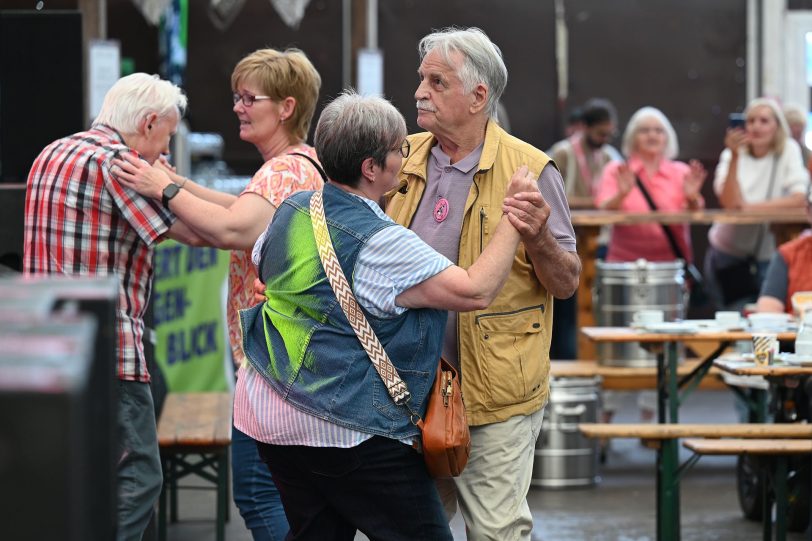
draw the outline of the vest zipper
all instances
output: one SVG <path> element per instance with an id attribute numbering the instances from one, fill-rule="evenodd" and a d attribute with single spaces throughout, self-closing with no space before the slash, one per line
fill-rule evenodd
<path id="1" fill-rule="evenodd" d="M 543 314 L 545 310 L 545 304 L 540 304 L 540 305 L 524 308 L 512 311 L 502 312 L 491 312 L 486 314 L 482 314 L 475 316 L 475 320 L 478 322 L 480 319 L 485 318 L 497 316 L 512 315 L 528 311 L 540 309 Z"/>
<path id="2" fill-rule="evenodd" d="M 487 217 L 484 207 L 481 207 L 479 212 L 480 216 L 480 249 L 479 253 L 482 254 L 484 247 L 484 228 Z"/>

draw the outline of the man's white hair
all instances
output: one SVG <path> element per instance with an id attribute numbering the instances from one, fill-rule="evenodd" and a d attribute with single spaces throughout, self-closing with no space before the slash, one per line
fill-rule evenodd
<path id="1" fill-rule="evenodd" d="M 451 55 L 455 51 L 463 55 L 463 63 L 457 74 L 462 81 L 464 92 L 469 93 L 480 83 L 484 83 L 488 88 L 486 111 L 491 118 L 497 119 L 497 105 L 508 81 L 508 73 L 500 50 L 481 29 L 475 27 L 465 28 L 449 27 L 425 36 L 420 42 L 418 48 L 421 61 L 433 50 L 437 50 L 448 65 L 453 65 Z"/>
<path id="2" fill-rule="evenodd" d="M 105 96 L 101 109 L 93 124 L 104 124 L 124 134 L 136 134 L 139 122 L 151 113 L 155 113 L 159 117 L 169 116 L 174 111 L 181 117 L 186 109 L 187 99 L 179 87 L 168 81 L 160 79 L 157 75 L 151 75 L 144 73 L 134 73 L 118 80 L 110 89 Z"/>

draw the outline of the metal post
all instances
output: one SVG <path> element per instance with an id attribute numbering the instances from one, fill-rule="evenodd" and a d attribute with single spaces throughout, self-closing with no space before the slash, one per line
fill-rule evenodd
<path id="1" fill-rule="evenodd" d="M 366 47 L 370 49 L 377 49 L 378 45 L 378 5 L 377 0 L 367 0 L 367 9 L 366 13 L 367 31 Z"/>
<path id="2" fill-rule="evenodd" d="M 342 35 L 341 39 L 342 43 L 342 85 L 344 89 L 352 86 L 352 23 L 352 0 L 342 0 Z"/>

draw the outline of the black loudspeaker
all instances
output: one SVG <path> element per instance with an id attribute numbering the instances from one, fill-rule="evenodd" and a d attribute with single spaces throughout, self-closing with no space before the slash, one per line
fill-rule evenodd
<path id="1" fill-rule="evenodd" d="M 24 212 L 26 188 L 25 184 L 0 184 L 0 275 L 13 271 L 22 272 L 22 264 L 24 229 Z"/>
<path id="2" fill-rule="evenodd" d="M 63 279 L 23 280 L 19 278 L 0 279 L 0 525 L 0 538 L 18 541 L 57 539 L 65 541 L 98 541 L 116 539 L 116 436 L 115 315 L 118 292 L 116 279 Z"/>
<path id="3" fill-rule="evenodd" d="M 81 14 L 77 11 L 0 11 L 0 182 L 24 183 L 33 162 L 41 150 L 52 141 L 82 130 L 85 123 L 83 117 L 84 102 L 83 79 L 82 26 Z"/>

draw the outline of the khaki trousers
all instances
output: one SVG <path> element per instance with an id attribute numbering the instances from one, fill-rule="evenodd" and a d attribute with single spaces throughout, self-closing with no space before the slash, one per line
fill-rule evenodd
<path id="1" fill-rule="evenodd" d="M 456 513 L 458 502 L 465 521 L 468 541 L 510 541 L 529 540 L 533 524 L 526 498 L 531 480 L 536 441 L 542 425 L 543 408 L 530 415 L 513 417 L 503 422 L 471 427 L 471 453 L 466 468 L 458 478 L 435 480 L 449 521 Z"/>

